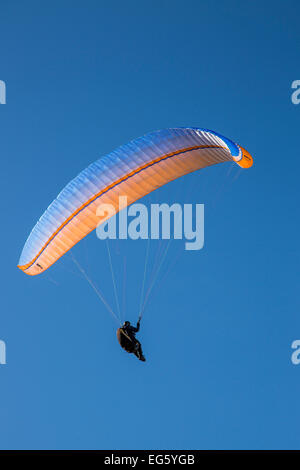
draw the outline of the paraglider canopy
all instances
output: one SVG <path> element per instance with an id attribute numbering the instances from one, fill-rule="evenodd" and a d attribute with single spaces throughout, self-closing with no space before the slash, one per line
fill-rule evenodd
<path id="1" fill-rule="evenodd" d="M 115 207 L 115 212 L 119 211 L 118 199 L 119 195 L 127 195 L 127 205 L 131 204 L 157 188 L 177 178 L 194 171 L 219 163 L 233 161 L 243 168 L 251 168 L 253 161 L 251 155 L 242 147 L 225 137 L 213 131 L 199 128 L 171 128 L 150 133 L 118 148 L 114 151 L 93 163 L 84 170 L 65 187 L 44 213 L 35 226 L 27 239 L 20 258 L 18 267 L 27 274 L 36 275 L 45 271 L 70 249 L 103 221 L 97 214 L 97 205 L 108 203 Z"/>

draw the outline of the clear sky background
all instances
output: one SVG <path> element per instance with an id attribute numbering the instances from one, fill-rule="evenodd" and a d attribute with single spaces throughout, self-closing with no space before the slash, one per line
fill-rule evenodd
<path id="1" fill-rule="evenodd" d="M 0 447 L 4 449 L 163 449 L 300 448 L 299 417 L 300 367 L 291 363 L 291 342 L 300 337 L 299 272 L 299 141 L 300 107 L 291 103 L 291 82 L 300 78 L 300 9 L 298 1 L 90 1 L 0 1 L 1 79 L 7 83 L 7 104 L 0 106 L 1 140 L 1 289 L 0 338 L 7 343 L 7 365 L 0 365 Z M 184 252 L 183 242 L 173 242 L 158 277 L 143 320 L 140 336 L 148 362 L 143 364 L 120 349 L 115 336 L 116 325 L 68 255 L 43 275 L 30 278 L 15 267 L 27 235 L 44 210 L 66 183 L 92 161 L 128 141 L 152 130 L 180 126 L 209 127 L 240 143 L 252 153 L 256 164 L 248 171 L 227 163 L 181 178 L 145 198 L 145 202 L 196 202 L 205 204 L 205 247 L 199 252 Z M 110 243 L 123 317 L 135 321 L 137 317 L 147 241 Z M 105 294 L 111 304 L 115 302 L 106 246 L 92 234 L 74 249 L 74 255 Z M 151 248 L 151 262 L 167 245 L 153 242 Z"/>

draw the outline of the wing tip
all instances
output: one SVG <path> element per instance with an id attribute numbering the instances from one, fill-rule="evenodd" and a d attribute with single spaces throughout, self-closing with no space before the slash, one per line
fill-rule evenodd
<path id="1" fill-rule="evenodd" d="M 253 158 L 249 152 L 247 150 L 240 146 L 240 148 L 242 152 L 242 156 L 240 160 L 236 161 L 236 162 L 241 168 L 245 168 L 245 169 L 249 168 L 253 166 Z"/>

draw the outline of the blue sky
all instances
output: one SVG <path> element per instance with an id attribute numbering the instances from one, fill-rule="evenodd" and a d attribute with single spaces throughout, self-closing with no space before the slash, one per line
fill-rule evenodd
<path id="1" fill-rule="evenodd" d="M 187 1 L 117 2 L 55 0 L 50 2 L 1 1 L 0 23 L 1 58 L 0 77 L 7 84 L 7 105 L 0 105 L 2 181 L 0 199 L 2 218 L 1 242 L 2 250 L 0 336 L 7 344 L 7 365 L 0 365 L 0 447 L 4 449 L 231 449 L 300 448 L 299 411 L 300 366 L 291 364 L 291 341 L 300 338 L 299 293 L 299 137 L 300 107 L 291 103 L 291 82 L 299 78 L 299 1 Z M 115 324 L 68 255 L 43 275 L 32 278 L 23 274 L 16 266 L 25 239 L 42 212 L 67 182 L 91 162 L 129 140 L 156 129 L 180 126 L 209 127 L 237 141 L 252 153 L 256 164 L 246 172 L 226 164 L 204 170 L 172 183 L 145 198 L 145 202 L 196 202 L 205 204 L 205 246 L 200 252 L 185 252 L 180 242 L 173 242 L 144 316 L 140 337 L 147 360 L 144 365 L 120 349 L 115 338 Z M 111 242 L 111 252 L 124 316 L 134 321 L 137 316 L 146 243 L 140 242 Z M 75 248 L 73 253 L 113 304 L 114 299 L 106 246 L 92 233 Z M 152 261 L 159 246 L 151 243 Z M 122 285 L 126 263 L 126 285 Z"/>

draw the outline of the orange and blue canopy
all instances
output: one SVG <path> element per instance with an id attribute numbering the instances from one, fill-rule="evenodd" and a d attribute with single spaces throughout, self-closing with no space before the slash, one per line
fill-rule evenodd
<path id="1" fill-rule="evenodd" d="M 248 168 L 252 166 L 253 162 L 251 155 L 243 148 L 229 139 L 213 131 L 199 128 L 172 128 L 149 133 L 122 146 L 88 166 L 63 189 L 40 218 L 27 239 L 20 258 L 18 267 L 26 273 L 32 275 L 40 274 L 47 269 L 84 237 L 98 226 L 101 220 L 97 214 L 97 207 L 101 204 L 110 204 L 115 207 L 115 212 L 119 212 L 119 196 L 127 196 L 127 205 L 131 204 L 145 195 L 175 179 L 194 171 L 216 164 L 228 161 L 233 161 L 243 168 Z"/>

